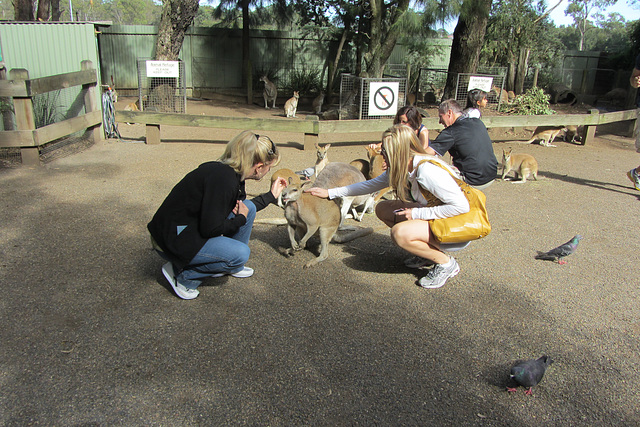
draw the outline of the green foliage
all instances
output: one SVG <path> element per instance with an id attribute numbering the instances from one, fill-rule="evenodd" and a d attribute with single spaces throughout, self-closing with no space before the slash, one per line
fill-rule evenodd
<path id="1" fill-rule="evenodd" d="M 513 102 L 508 104 L 501 104 L 500 109 L 501 112 L 517 115 L 548 115 L 555 114 L 555 111 L 550 108 L 549 100 L 550 96 L 544 92 L 540 87 L 533 87 L 525 92 L 524 94 L 516 96 Z"/>
<path id="2" fill-rule="evenodd" d="M 307 95 L 314 93 L 318 93 L 321 89 L 322 85 L 319 78 L 321 72 L 316 68 L 309 68 L 303 67 L 300 69 L 294 69 L 289 72 L 287 78 L 287 87 L 294 91 L 298 91 L 302 94 Z"/>
<path id="3" fill-rule="evenodd" d="M 60 121 L 63 119 L 61 112 L 62 106 L 57 102 L 61 91 L 48 92 L 34 97 L 33 100 L 34 120 L 36 128 L 40 128 Z"/>

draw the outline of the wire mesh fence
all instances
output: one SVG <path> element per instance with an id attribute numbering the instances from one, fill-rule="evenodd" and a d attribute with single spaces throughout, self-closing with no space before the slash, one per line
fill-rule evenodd
<path id="1" fill-rule="evenodd" d="M 463 107 L 466 105 L 467 95 L 469 91 L 475 88 L 479 88 L 479 83 L 485 83 L 481 89 L 487 92 L 488 103 L 487 107 L 496 109 L 499 108 L 500 104 L 508 102 L 508 96 L 504 87 L 505 81 L 505 75 L 493 75 L 474 73 L 475 74 L 462 73 L 457 75 L 457 82 L 456 86 L 455 99 Z"/>
<path id="2" fill-rule="evenodd" d="M 85 99 L 88 89 L 79 86 L 75 86 L 37 94 L 32 97 L 33 116 L 35 128 L 38 129 L 86 114 Z M 39 147 L 40 160 L 45 162 L 78 152 L 90 145 L 90 141 L 85 136 L 85 131 L 80 131 L 48 143 Z M 2 130 L 16 130 L 16 125 L 12 98 L 7 97 L 0 100 L 0 111 L 3 115 Z M 0 165 L 7 167 L 22 164 L 21 148 L 9 147 L 2 147 L 0 151 Z"/>
<path id="3" fill-rule="evenodd" d="M 344 72 L 341 77 L 339 119 L 374 119 L 387 118 L 396 114 L 398 109 L 406 104 L 406 78 L 362 78 Z"/>
<path id="4" fill-rule="evenodd" d="M 150 111 L 176 113 L 186 113 L 186 95 L 185 66 L 183 61 L 155 61 L 148 59 L 138 59 L 137 63 L 138 79 L 138 99 L 141 111 Z"/>

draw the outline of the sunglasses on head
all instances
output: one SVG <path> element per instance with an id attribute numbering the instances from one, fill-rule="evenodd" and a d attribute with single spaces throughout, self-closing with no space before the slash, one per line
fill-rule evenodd
<path id="1" fill-rule="evenodd" d="M 271 144 L 271 148 L 268 151 L 268 155 L 272 156 L 275 155 L 276 151 L 276 147 L 274 143 L 268 136 L 264 136 L 270 143 Z M 254 135 L 258 141 L 261 136 L 257 134 L 254 134 Z"/>

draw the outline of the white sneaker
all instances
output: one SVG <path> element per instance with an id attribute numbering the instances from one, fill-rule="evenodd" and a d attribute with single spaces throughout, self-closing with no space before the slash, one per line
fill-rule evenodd
<path id="1" fill-rule="evenodd" d="M 419 281 L 419 285 L 424 288 L 429 288 L 433 289 L 442 287 L 444 285 L 448 278 L 453 277 L 459 273 L 460 269 L 458 264 L 454 258 L 450 257 L 451 262 L 447 265 L 443 264 L 437 264 L 431 269 L 429 271 L 426 276 L 422 277 Z"/>
<path id="2" fill-rule="evenodd" d="M 196 289 L 190 289 L 181 284 L 176 281 L 175 277 L 172 263 L 169 262 L 162 266 L 162 273 L 171 285 L 174 291 L 180 298 L 188 300 L 196 298 L 199 294 L 199 291 Z"/>
<path id="3" fill-rule="evenodd" d="M 254 269 L 245 266 L 243 269 L 235 273 L 231 273 L 232 276 L 238 278 L 246 278 L 251 277 L 254 273 Z M 222 277 L 229 274 L 230 273 L 217 273 L 210 276 L 214 278 Z"/>

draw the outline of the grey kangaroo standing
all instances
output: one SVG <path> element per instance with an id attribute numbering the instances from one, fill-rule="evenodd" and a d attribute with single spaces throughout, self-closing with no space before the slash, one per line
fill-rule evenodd
<path id="1" fill-rule="evenodd" d="M 272 108 L 275 108 L 277 95 L 277 89 L 276 85 L 269 80 L 267 76 L 263 76 L 259 79 L 266 84 L 263 91 L 263 95 L 265 103 L 265 108 L 268 109 L 269 107 L 267 102 L 272 101 Z"/>

